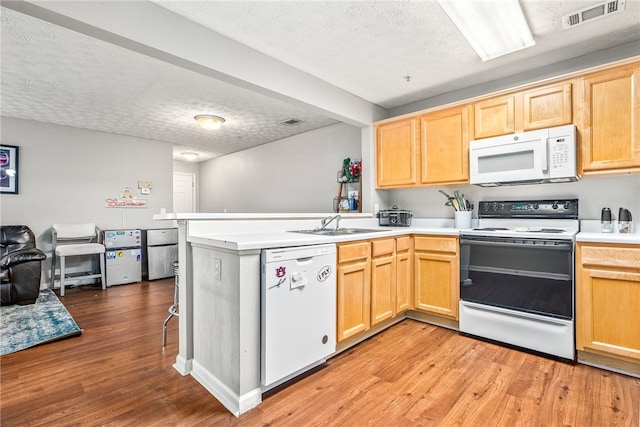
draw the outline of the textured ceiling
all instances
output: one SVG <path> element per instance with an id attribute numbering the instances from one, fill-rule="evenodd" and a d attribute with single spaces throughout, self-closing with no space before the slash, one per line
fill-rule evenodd
<path id="1" fill-rule="evenodd" d="M 626 8 L 621 12 L 574 27 L 569 32 L 562 29 L 562 16 L 598 3 L 598 1 L 563 1 L 519 0 L 536 42 L 534 47 L 483 63 L 440 7 L 436 1 L 253 1 L 163 1 L 155 3 L 230 38 L 284 62 L 387 109 L 543 66 L 640 39 L 640 0 L 626 0 Z M 500 0 L 487 0 L 499 7 Z M 408 83 L 404 76 L 412 76 Z"/>
<path id="2" fill-rule="evenodd" d="M 154 3 L 203 26 L 382 107 L 391 108 L 462 88 L 472 86 L 640 39 L 640 0 L 627 0 L 625 11 L 563 31 L 560 17 L 598 2 L 521 0 L 522 6 L 537 43 L 534 47 L 483 63 L 462 37 L 435 1 L 284 1 L 158 1 Z M 170 64 L 2 7 L 1 108 L 4 115 L 164 141 L 174 144 L 174 153 L 193 151 L 201 153 L 201 161 L 335 123 L 334 119 Z M 192 116 L 202 113 L 218 114 L 228 119 L 220 131 L 210 132 L 198 128 Z M 288 127 L 277 123 L 293 117 L 303 121 L 296 126 Z"/>

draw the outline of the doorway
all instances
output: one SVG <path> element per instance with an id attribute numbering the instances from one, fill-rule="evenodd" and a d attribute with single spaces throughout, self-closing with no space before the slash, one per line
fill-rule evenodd
<path id="1" fill-rule="evenodd" d="M 196 212 L 195 178 L 195 174 L 187 173 L 181 173 L 177 172 L 173 174 L 173 213 L 192 213 Z"/>

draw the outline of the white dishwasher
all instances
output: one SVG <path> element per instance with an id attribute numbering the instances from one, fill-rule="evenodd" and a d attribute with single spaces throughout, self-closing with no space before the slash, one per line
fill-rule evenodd
<path id="1" fill-rule="evenodd" d="M 263 250 L 261 254 L 261 380 L 264 390 L 274 387 L 313 367 L 323 363 L 336 349 L 336 244 L 319 245 Z"/>

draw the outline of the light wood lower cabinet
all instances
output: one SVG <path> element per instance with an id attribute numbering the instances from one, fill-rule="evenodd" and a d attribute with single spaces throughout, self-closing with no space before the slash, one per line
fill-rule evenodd
<path id="1" fill-rule="evenodd" d="M 411 254 L 411 238 L 407 236 L 396 238 L 396 306 L 395 310 L 396 314 L 407 310 L 413 308 L 412 299 L 413 301 L 413 264 Z"/>
<path id="2" fill-rule="evenodd" d="M 337 246 L 338 252 L 337 283 L 337 340 L 340 341 L 370 328 L 370 295 L 371 273 L 371 260 L 370 241 L 340 244 Z"/>
<path id="3" fill-rule="evenodd" d="M 411 239 L 407 236 L 397 238 L 379 239 L 369 241 L 338 244 L 337 293 L 337 340 L 340 341 L 367 330 L 372 326 L 377 324 L 411 308 L 412 284 Z"/>
<path id="4" fill-rule="evenodd" d="M 576 338 L 578 350 L 618 357 L 640 363 L 640 245 L 622 245 L 587 243 L 578 243 L 576 254 L 577 273 L 576 278 Z"/>
<path id="5" fill-rule="evenodd" d="M 458 237 L 446 236 L 415 236 L 414 241 L 415 300 L 415 309 L 426 312 L 451 318 L 458 320 L 459 290 L 459 242 Z"/>
<path id="6" fill-rule="evenodd" d="M 371 308 L 371 324 L 373 325 L 390 318 L 395 315 L 396 305 L 396 262 L 395 239 L 372 240 Z"/>

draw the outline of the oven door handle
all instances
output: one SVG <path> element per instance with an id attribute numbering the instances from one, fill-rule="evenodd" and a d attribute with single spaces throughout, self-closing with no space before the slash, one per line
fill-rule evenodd
<path id="1" fill-rule="evenodd" d="M 515 246 L 520 247 L 541 249 L 550 250 L 554 250 L 569 251 L 573 249 L 573 242 L 559 242 L 552 245 L 548 244 L 543 244 L 524 241 L 500 241 L 480 240 L 461 238 L 459 243 L 462 245 L 495 246 L 507 246 L 511 247 Z"/>

